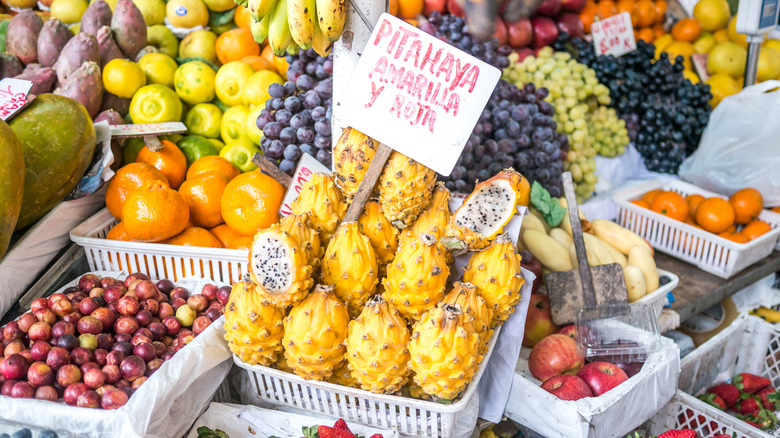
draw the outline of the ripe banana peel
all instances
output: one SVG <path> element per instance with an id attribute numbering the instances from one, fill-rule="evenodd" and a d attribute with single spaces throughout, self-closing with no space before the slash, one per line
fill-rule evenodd
<path id="1" fill-rule="evenodd" d="M 290 31 L 287 13 L 288 0 L 278 0 L 272 15 L 269 29 L 268 42 L 276 56 L 284 56 L 285 52 L 292 41 L 292 37 Z"/>
<path id="2" fill-rule="evenodd" d="M 314 31 L 314 35 L 312 43 L 312 47 L 319 56 L 325 57 L 329 54 L 332 48 L 333 44 L 322 32 L 319 26 L 315 22 Z"/>
<path id="3" fill-rule="evenodd" d="M 273 11 L 276 0 L 247 0 L 247 8 L 251 16 L 254 20 L 259 21 L 267 15 Z"/>
<path id="4" fill-rule="evenodd" d="M 269 30 L 271 19 L 272 14 L 269 13 L 265 16 L 259 21 L 252 21 L 250 28 L 255 41 L 259 44 L 263 44 L 267 38 L 269 34 Z"/>
<path id="5" fill-rule="evenodd" d="M 780 322 L 780 311 L 768 308 L 762 306 L 749 312 L 752 315 L 757 316 L 763 319 L 768 322 L 772 323 L 776 323 Z"/>
<path id="6" fill-rule="evenodd" d="M 317 27 L 316 18 L 316 5 L 315 0 L 288 0 L 287 7 L 287 13 L 291 35 L 293 40 L 300 48 L 307 49 L 311 47 L 314 39 L 315 27 Z"/>
<path id="7" fill-rule="evenodd" d="M 332 42 L 336 41 L 340 38 L 343 31 L 346 19 L 346 0 L 316 0 L 316 6 L 317 20 L 320 28 L 323 34 L 328 40 Z"/>

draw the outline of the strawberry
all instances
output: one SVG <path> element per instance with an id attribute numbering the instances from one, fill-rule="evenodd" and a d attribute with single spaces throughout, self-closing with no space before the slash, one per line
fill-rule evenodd
<path id="1" fill-rule="evenodd" d="M 771 381 L 769 379 L 749 373 L 741 373 L 734 377 L 732 380 L 736 387 L 744 393 L 753 394 L 766 387 L 771 385 Z"/>
<path id="2" fill-rule="evenodd" d="M 696 438 L 697 436 L 695 431 L 690 429 L 683 429 L 679 430 L 669 430 L 659 435 L 658 438 Z"/>
<path id="3" fill-rule="evenodd" d="M 347 424 L 343 418 L 339 418 L 334 425 L 333 428 L 337 429 L 346 430 L 351 432 L 351 431 L 347 425 Z"/>
<path id="4" fill-rule="evenodd" d="M 760 410 L 750 414 L 744 415 L 737 415 L 737 418 L 741 419 L 751 425 L 760 429 L 765 430 L 771 428 L 777 420 L 773 413 L 767 411 L 761 408 Z"/>
<path id="5" fill-rule="evenodd" d="M 780 410 L 780 395 L 774 387 L 768 386 L 757 393 L 763 405 L 767 410 L 774 411 Z"/>
<path id="6" fill-rule="evenodd" d="M 714 435 L 716 436 L 710 437 L 713 438 L 734 438 L 734 436 L 730 435 L 723 433 L 725 434 Z"/>
<path id="7" fill-rule="evenodd" d="M 715 407 L 720 410 L 724 411 L 728 408 L 725 402 L 721 397 L 717 395 L 712 393 L 707 393 L 709 394 L 704 394 L 699 396 L 698 398 L 703 401 Z"/>
<path id="8" fill-rule="evenodd" d="M 370 437 L 371 438 L 384 438 L 382 434 L 375 434 Z"/>
<path id="9" fill-rule="evenodd" d="M 740 394 L 739 389 L 735 386 L 731 384 L 727 383 L 722 383 L 712 387 L 707 390 L 708 393 L 714 394 L 721 397 L 725 401 L 726 405 L 730 408 L 736 403 L 738 399 Z"/>
<path id="10" fill-rule="evenodd" d="M 318 426 L 318 434 L 319 438 L 355 438 L 355 435 L 351 431 L 342 429 L 333 428 L 325 426 Z"/>
<path id="11" fill-rule="evenodd" d="M 759 400 L 753 396 L 749 396 L 738 401 L 732 408 L 736 412 L 743 415 L 754 413 L 762 409 Z"/>

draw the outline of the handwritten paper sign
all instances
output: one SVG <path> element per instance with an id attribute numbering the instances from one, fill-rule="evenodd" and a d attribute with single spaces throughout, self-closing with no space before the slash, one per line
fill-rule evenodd
<path id="1" fill-rule="evenodd" d="M 331 174 L 330 170 L 319 162 L 311 155 L 304 153 L 299 161 L 297 168 L 290 185 L 284 197 L 279 211 L 282 216 L 286 216 L 292 213 L 291 208 L 291 204 L 299 195 L 304 184 L 310 180 L 315 173 L 320 173 Z"/>
<path id="2" fill-rule="evenodd" d="M 385 12 L 379 19 L 348 84 L 349 96 L 345 102 L 345 118 L 349 125 L 444 175 L 450 174 L 501 74 L 499 70 Z"/>
<path id="3" fill-rule="evenodd" d="M 33 85 L 31 81 L 10 78 L 0 79 L 0 118 L 4 121 L 8 120 L 25 106 L 28 102 L 27 98 L 29 92 Z"/>
<path id="4" fill-rule="evenodd" d="M 609 55 L 620 56 L 636 49 L 636 41 L 630 15 L 627 11 L 617 15 L 601 20 L 594 22 L 591 26 L 591 30 L 594 45 L 597 55 Z"/>

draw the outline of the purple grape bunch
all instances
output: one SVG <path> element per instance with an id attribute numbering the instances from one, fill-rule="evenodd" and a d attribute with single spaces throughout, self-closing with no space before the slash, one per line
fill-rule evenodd
<path id="1" fill-rule="evenodd" d="M 429 18 L 429 20 L 420 26 L 422 30 L 443 40 L 481 60 L 500 69 L 507 68 L 510 64 L 508 56 L 512 51 L 511 47 L 504 45 L 500 45 L 497 39 L 493 38 L 485 42 L 480 42 L 469 35 L 468 24 L 464 18 L 448 14 L 442 14 L 435 10 Z"/>

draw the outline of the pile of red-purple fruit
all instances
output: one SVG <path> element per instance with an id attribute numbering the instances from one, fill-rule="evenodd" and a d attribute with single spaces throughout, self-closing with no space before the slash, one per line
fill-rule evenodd
<path id="1" fill-rule="evenodd" d="M 0 395 L 18 398 L 32 398 L 51 401 L 63 399 L 68 405 L 92 408 L 115 409 L 124 405 L 135 390 L 149 378 L 160 366 L 221 316 L 230 294 L 230 287 L 219 288 L 212 284 L 205 285 L 200 293 L 191 295 L 189 290 L 174 285 L 170 280 L 160 280 L 155 284 L 143 273 L 130 274 L 124 281 L 113 278 L 87 274 L 80 278 L 77 286 L 32 302 L 31 310 L 2 328 L 2 349 L 0 353 Z"/>

